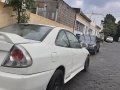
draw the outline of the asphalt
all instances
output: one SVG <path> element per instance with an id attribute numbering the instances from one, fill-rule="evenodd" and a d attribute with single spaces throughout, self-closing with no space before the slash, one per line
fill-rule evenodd
<path id="1" fill-rule="evenodd" d="M 85 73 L 83 72 L 81 72 L 78 74 L 71 80 L 66 84 L 64 90 L 120 90 L 120 43 L 103 43 L 103 45 L 101 45 L 101 47 L 100 51 L 97 55 L 93 56 L 91 56 L 90 63 L 89 71 Z"/>

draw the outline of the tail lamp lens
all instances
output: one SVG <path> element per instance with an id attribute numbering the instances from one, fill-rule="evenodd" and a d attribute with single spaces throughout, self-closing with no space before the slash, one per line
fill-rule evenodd
<path id="1" fill-rule="evenodd" d="M 28 53 L 22 46 L 18 45 L 16 46 L 14 46 L 12 50 L 10 52 L 8 56 L 3 63 L 2 66 L 7 67 L 20 68 L 22 68 L 30 66 L 32 64 L 32 60 L 29 54 Z"/>
<path id="2" fill-rule="evenodd" d="M 22 52 L 23 51 L 18 50 L 14 50 L 11 52 L 11 56 L 16 60 L 21 61 L 22 60 L 24 56 Z"/>

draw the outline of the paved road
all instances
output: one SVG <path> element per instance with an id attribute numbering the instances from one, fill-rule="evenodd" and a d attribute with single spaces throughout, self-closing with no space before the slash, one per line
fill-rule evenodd
<path id="1" fill-rule="evenodd" d="M 65 85 L 65 90 L 120 90 L 120 43 L 114 43 L 112 44 L 104 43 L 101 48 L 100 53 L 95 56 L 91 56 L 91 60 L 90 67 L 89 71 L 87 73 L 83 73 L 83 72 L 78 74 L 78 75 Z"/>

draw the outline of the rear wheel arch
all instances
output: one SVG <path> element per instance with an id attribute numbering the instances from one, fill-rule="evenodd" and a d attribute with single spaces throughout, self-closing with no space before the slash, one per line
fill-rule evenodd
<path id="1" fill-rule="evenodd" d="M 47 86 L 47 89 L 45 90 L 51 90 L 51 87 L 53 87 L 55 78 L 60 75 L 62 75 L 63 79 L 63 85 L 64 83 L 65 70 L 65 67 L 63 66 L 59 66 L 55 71 L 52 76 Z"/>
<path id="2" fill-rule="evenodd" d="M 90 61 L 90 55 L 88 55 L 85 61 L 84 66 L 83 72 L 87 72 L 89 67 Z"/>
<path id="3" fill-rule="evenodd" d="M 61 66 L 58 67 L 55 72 L 58 70 L 61 70 L 65 76 L 65 67 L 61 65 Z"/>

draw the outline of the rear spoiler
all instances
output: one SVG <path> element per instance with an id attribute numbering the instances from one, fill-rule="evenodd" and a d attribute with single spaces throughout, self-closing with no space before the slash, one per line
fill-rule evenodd
<path id="1" fill-rule="evenodd" d="M 19 43 L 24 43 L 29 41 L 20 36 L 15 34 L 3 32 L 0 32 L 0 41 L 2 41 L 7 42 L 12 44 Z"/>
<path id="2" fill-rule="evenodd" d="M 4 41 L 10 43 L 11 43 L 13 42 L 9 39 L 11 38 L 9 38 L 4 34 L 0 33 L 0 41 Z"/>

